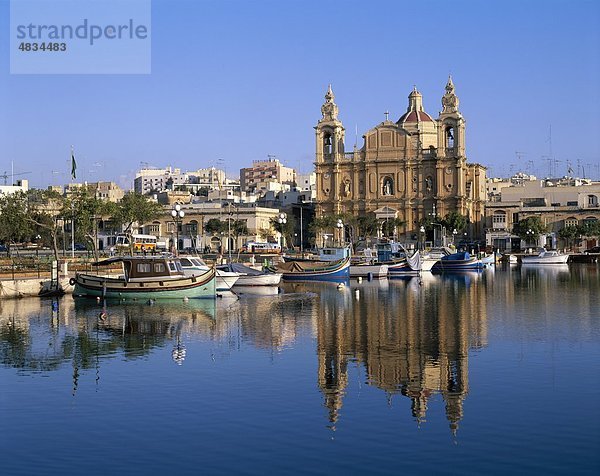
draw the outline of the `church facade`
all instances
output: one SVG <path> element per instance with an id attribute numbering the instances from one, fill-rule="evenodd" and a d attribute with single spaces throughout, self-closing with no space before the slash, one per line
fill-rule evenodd
<path id="1" fill-rule="evenodd" d="M 422 95 L 415 89 L 410 93 L 407 111 L 395 123 L 387 118 L 363 135 L 364 144 L 359 149 L 355 144 L 353 152 L 345 152 L 345 131 L 330 85 L 321 108 L 322 117 L 315 128 L 316 136 L 317 216 L 346 213 L 358 216 L 373 212 L 381 222 L 389 218 L 397 218 L 405 222 L 403 229 L 397 231 L 398 239 L 414 237 L 424 220 L 435 222 L 454 210 L 469 218 L 469 237 L 481 238 L 486 195 L 486 168 L 479 164 L 467 162 L 465 151 L 465 121 L 459 110 L 459 101 L 451 78 L 448 79 L 442 99 L 442 109 L 436 120 L 423 110 Z"/>

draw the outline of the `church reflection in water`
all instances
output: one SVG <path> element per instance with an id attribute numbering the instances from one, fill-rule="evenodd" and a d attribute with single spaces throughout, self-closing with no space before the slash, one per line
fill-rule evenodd
<path id="1" fill-rule="evenodd" d="M 362 288 L 359 284 L 349 293 L 340 293 L 336 290 L 327 290 L 331 296 L 321 299 L 320 317 L 316 320 L 318 339 L 318 383 L 328 408 L 330 424 L 334 427 L 340 416 L 348 381 L 348 365 L 355 362 L 364 367 L 369 384 L 381 389 L 391 398 L 395 393 L 411 398 L 412 415 L 418 423 L 425 422 L 429 399 L 435 394 L 440 394 L 445 402 L 445 411 L 451 430 L 455 432 L 463 415 L 463 403 L 469 389 L 468 366 L 469 350 L 486 346 L 486 317 L 485 294 L 480 274 L 437 277 L 429 276 L 424 282 L 415 277 L 409 280 L 394 280 L 387 283 L 370 283 Z M 390 286 L 382 292 L 381 286 Z"/>

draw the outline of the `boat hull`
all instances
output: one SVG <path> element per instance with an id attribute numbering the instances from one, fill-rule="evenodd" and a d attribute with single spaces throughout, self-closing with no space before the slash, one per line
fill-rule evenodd
<path id="1" fill-rule="evenodd" d="M 326 262 L 310 263 L 313 265 L 309 268 L 303 268 L 299 262 L 287 263 L 294 266 L 287 268 L 280 268 L 283 280 L 289 282 L 314 281 L 333 281 L 348 280 L 350 277 L 350 259 L 349 258 L 336 262 Z M 302 265 L 306 265 L 304 262 Z"/>
<path id="2" fill-rule="evenodd" d="M 367 264 L 358 264 L 356 265 L 351 265 L 349 272 L 350 277 L 364 277 L 383 278 L 388 276 L 388 265 L 384 264 L 371 265 Z"/>
<path id="3" fill-rule="evenodd" d="M 562 265 L 567 264 L 568 259 L 570 255 L 558 255 L 560 256 L 555 256 L 547 258 L 538 258 L 537 256 L 531 257 L 522 257 L 521 259 L 523 265 Z"/>
<path id="4" fill-rule="evenodd" d="M 484 268 L 484 264 L 479 259 L 472 258 L 468 260 L 453 260 L 451 261 L 439 260 L 436 265 L 436 269 L 443 271 L 461 271 L 480 270 Z"/>
<path id="5" fill-rule="evenodd" d="M 78 273 L 74 279 L 74 296 L 80 296 L 125 299 L 179 299 L 216 298 L 216 279 L 215 270 L 212 268 L 201 276 L 184 277 L 171 279 L 157 279 L 138 281 L 127 281 L 121 278 L 110 278 L 82 273 Z"/>
<path id="6" fill-rule="evenodd" d="M 247 275 L 241 275 L 238 279 L 235 286 L 237 287 L 256 286 L 277 286 L 280 282 L 283 274 L 277 273 L 265 273 L 267 274 L 253 276 Z"/>

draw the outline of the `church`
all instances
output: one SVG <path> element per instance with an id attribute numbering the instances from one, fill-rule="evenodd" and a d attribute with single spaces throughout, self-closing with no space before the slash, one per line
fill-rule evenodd
<path id="1" fill-rule="evenodd" d="M 459 110 L 459 102 L 452 79 L 449 77 L 442 100 L 442 109 L 436 120 L 424 110 L 421 93 L 415 88 L 409 93 L 407 110 L 396 122 L 390 121 L 387 111 L 385 120 L 363 134 L 364 143 L 360 149 L 355 145 L 352 152 L 345 152 L 345 131 L 331 86 L 327 90 L 324 103 L 321 108 L 322 117 L 316 126 L 316 172 L 317 194 L 316 215 L 320 216 L 346 213 L 358 216 L 373 212 L 382 223 L 387 219 L 397 218 L 405 222 L 403 229 L 397 230 L 396 236 L 401 240 L 414 238 L 424 220 L 436 222 L 454 210 L 467 217 L 470 223 L 468 232 L 471 239 L 478 239 L 482 234 L 483 218 L 486 195 L 486 168 L 480 164 L 467 162 L 465 151 L 465 121 Z"/>

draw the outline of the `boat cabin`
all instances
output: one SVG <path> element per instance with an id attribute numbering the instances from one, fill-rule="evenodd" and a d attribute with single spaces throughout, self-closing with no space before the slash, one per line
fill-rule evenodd
<path id="1" fill-rule="evenodd" d="M 319 261 L 335 261 L 350 257 L 351 253 L 349 247 L 325 247 L 320 249 L 319 256 Z"/>
<path id="2" fill-rule="evenodd" d="M 179 259 L 175 258 L 159 256 L 155 257 L 143 256 L 133 256 L 129 257 L 113 257 L 93 264 L 97 266 L 109 265 L 114 263 L 121 262 L 123 267 L 124 276 L 126 281 L 135 281 L 162 278 L 160 279 L 176 278 L 180 278 L 184 276 L 183 270 Z"/>

